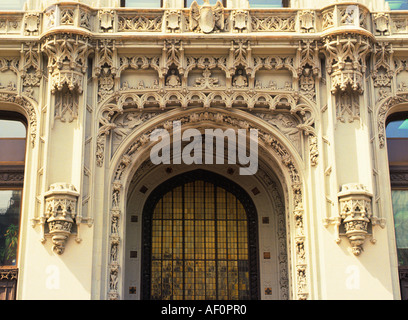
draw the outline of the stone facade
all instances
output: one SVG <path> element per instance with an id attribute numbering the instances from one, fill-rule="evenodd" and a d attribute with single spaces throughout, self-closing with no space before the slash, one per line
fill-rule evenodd
<path id="1" fill-rule="evenodd" d="M 152 146 L 149 136 L 157 128 L 171 129 L 173 120 L 178 120 L 187 128 L 210 128 L 258 129 L 260 168 L 256 176 L 244 181 L 223 167 L 215 170 L 242 185 L 254 199 L 258 209 L 259 223 L 260 299 L 399 299 L 400 295 L 385 130 L 387 115 L 407 108 L 408 96 L 407 54 L 404 43 L 408 38 L 408 12 L 390 11 L 383 0 L 353 2 L 315 1 L 312 6 L 306 1 L 295 1 L 290 8 L 270 9 L 252 9 L 246 1 L 227 1 L 227 5 L 194 2 L 191 8 L 183 8 L 182 1 L 164 1 L 163 9 L 120 8 L 119 1 L 77 1 L 28 0 L 23 11 L 0 12 L 0 109 L 17 111 L 27 117 L 28 131 L 23 206 L 19 244 L 17 298 L 136 299 L 140 298 L 140 258 L 129 258 L 129 251 L 141 251 L 140 224 L 142 205 L 148 195 L 137 191 L 144 187 L 150 191 L 172 176 L 190 169 L 175 167 L 165 172 L 149 164 L 148 153 Z M 275 224 L 263 225 L 261 217 L 269 217 Z M 271 262 L 262 252 L 274 253 L 275 262 Z M 131 222 L 131 216 L 139 216 L 139 222 Z"/>

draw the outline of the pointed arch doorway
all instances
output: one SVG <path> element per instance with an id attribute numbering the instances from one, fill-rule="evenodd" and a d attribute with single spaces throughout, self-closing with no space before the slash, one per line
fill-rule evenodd
<path id="1" fill-rule="evenodd" d="M 174 177 L 159 185 L 150 195 L 144 205 L 142 227 L 142 281 L 141 299 L 172 300 L 183 299 L 206 300 L 259 299 L 258 232 L 257 212 L 250 196 L 237 184 L 215 173 L 204 170 L 194 170 Z"/>

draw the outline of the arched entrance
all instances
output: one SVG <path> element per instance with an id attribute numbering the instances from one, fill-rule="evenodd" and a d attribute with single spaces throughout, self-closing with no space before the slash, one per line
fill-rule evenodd
<path id="1" fill-rule="evenodd" d="M 259 299 L 258 278 L 257 239 L 258 235 L 256 207 L 248 194 L 237 184 L 217 174 L 204 170 L 194 170 L 174 177 L 157 187 L 151 194 L 145 204 L 143 214 L 142 299 L 176 300 L 181 299 L 204 300 Z"/>
<path id="2" fill-rule="evenodd" d="M 239 111 L 233 113 L 223 110 L 201 112 L 192 110 L 182 111 L 176 110 L 147 124 L 127 137 L 115 153 L 111 161 L 110 175 L 112 183 L 109 189 L 110 209 L 107 228 L 110 236 L 107 240 L 108 253 L 105 257 L 107 262 L 107 298 L 112 299 L 143 299 L 142 270 L 142 219 L 144 206 L 151 192 L 171 178 L 179 174 L 198 169 L 205 169 L 218 174 L 234 182 L 244 189 L 254 202 L 258 216 L 258 253 L 257 257 L 260 299 L 307 299 L 308 295 L 306 238 L 303 197 L 303 181 L 297 163 L 301 162 L 295 151 L 275 129 L 260 122 L 253 123 L 248 115 Z M 171 121 L 181 119 L 184 130 L 194 127 L 202 131 L 206 128 L 220 127 L 224 128 L 257 128 L 259 132 L 259 169 L 255 175 L 239 175 L 239 166 L 226 164 L 207 166 L 203 164 L 179 165 L 157 165 L 150 162 L 149 153 L 154 144 L 147 139 L 153 129 L 160 128 L 170 129 Z"/>

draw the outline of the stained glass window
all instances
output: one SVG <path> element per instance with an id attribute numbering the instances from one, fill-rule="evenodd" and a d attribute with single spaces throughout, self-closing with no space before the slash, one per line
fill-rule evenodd
<path id="1" fill-rule="evenodd" d="M 195 180 L 183 184 L 174 188 L 163 195 L 154 207 L 151 223 L 150 298 L 158 300 L 175 300 L 250 299 L 250 276 L 248 230 L 248 219 L 246 210 L 240 200 L 234 195 L 223 188 L 209 182 L 201 180 Z"/>

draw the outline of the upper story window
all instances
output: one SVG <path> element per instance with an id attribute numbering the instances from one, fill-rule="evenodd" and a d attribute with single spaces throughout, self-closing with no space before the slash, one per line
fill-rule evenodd
<path id="1" fill-rule="evenodd" d="M 18 239 L 20 225 L 21 203 L 23 188 L 23 184 L 26 142 L 26 136 L 27 132 L 23 117 L 18 114 L 7 112 L 0 112 L 0 208 L 0 266 L 17 266 L 17 261 Z"/>
<path id="2" fill-rule="evenodd" d="M 138 8 L 161 8 L 163 4 L 162 2 L 164 1 L 160 0 L 121 0 L 121 7 Z"/>
<path id="3" fill-rule="evenodd" d="M 16 0 L 10 1 L 0 0 L 0 10 L 23 10 L 24 4 L 27 1 L 25 0 Z"/>
<path id="4" fill-rule="evenodd" d="M 391 0 L 387 1 L 391 10 L 408 10 L 408 1 L 406 0 Z"/>

